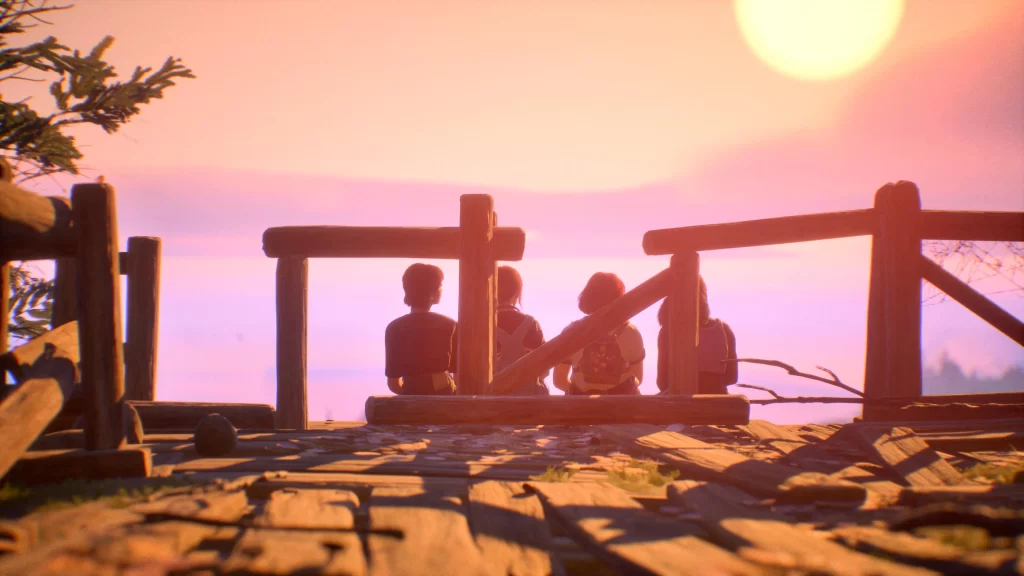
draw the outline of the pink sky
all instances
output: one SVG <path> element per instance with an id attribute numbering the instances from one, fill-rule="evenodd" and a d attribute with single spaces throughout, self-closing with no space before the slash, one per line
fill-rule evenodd
<path id="1" fill-rule="evenodd" d="M 90 0 L 55 18 L 50 32 L 71 46 L 87 48 L 108 32 L 118 39 L 108 57 L 126 74 L 135 63 L 158 64 L 168 55 L 181 56 L 199 78 L 181 83 L 116 136 L 80 130 L 89 178 L 102 174 L 118 188 L 121 236 L 154 235 L 164 238 L 159 398 L 274 402 L 273 261 L 262 257 L 260 235 L 266 227 L 298 224 L 457 225 L 459 193 L 493 193 L 501 223 L 527 229 L 526 305 L 552 336 L 576 316 L 573 299 L 591 271 L 618 271 L 631 287 L 655 273 L 666 261 L 642 255 L 641 236 L 649 229 L 871 206 L 873 192 L 885 182 L 906 179 L 919 183 L 925 208 L 1024 210 L 1024 50 L 1024 4 L 1014 1 L 908 0 L 900 29 L 875 62 L 848 76 L 828 82 L 802 82 L 779 74 L 757 59 L 739 33 L 731 2 L 292 2 L 284 12 L 278 2 Z M 741 355 L 781 359 L 808 370 L 821 363 L 857 387 L 862 383 L 868 239 L 702 254 L 713 310 L 736 328 Z M 311 417 L 355 418 L 366 394 L 387 392 L 381 377 L 383 327 L 402 311 L 398 278 L 407 261 L 313 261 L 310 329 Z M 963 367 L 993 374 L 1024 361 L 1022 349 L 952 303 L 925 308 L 924 353 L 930 362 L 946 349 Z M 765 368 L 743 366 L 740 380 L 802 394 L 823 393 Z M 756 416 L 782 421 L 849 417 L 848 407 L 769 409 Z M 457 265 L 450 261 L 442 312 L 456 315 Z M 651 309 L 637 317 L 653 363 L 657 327 Z M 1024 300 L 1012 293 L 993 297 L 1020 318 Z"/>

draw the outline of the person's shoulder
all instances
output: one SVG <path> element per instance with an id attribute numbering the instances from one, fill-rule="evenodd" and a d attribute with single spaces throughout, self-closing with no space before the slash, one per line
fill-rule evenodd
<path id="1" fill-rule="evenodd" d="M 438 325 L 445 326 L 453 326 L 457 325 L 457 321 L 445 315 L 439 313 L 433 312 L 428 312 L 424 315 L 429 318 L 429 321 Z"/>
<path id="2" fill-rule="evenodd" d="M 641 334 L 637 326 L 632 323 L 627 321 L 623 327 L 622 334 L 627 334 L 634 335 L 640 338 Z"/>
<path id="3" fill-rule="evenodd" d="M 386 328 L 386 331 L 390 331 L 397 328 L 402 326 L 408 323 L 410 318 L 411 314 L 406 314 L 396 318 L 389 323 Z"/>

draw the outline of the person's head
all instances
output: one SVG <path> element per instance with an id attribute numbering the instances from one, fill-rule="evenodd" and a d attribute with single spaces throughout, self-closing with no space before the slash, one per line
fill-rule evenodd
<path id="1" fill-rule="evenodd" d="M 705 324 L 710 320 L 710 312 L 707 294 L 707 290 L 706 285 L 702 277 L 699 277 L 699 305 L 698 320 L 701 326 Z M 663 299 L 658 311 L 657 318 L 660 326 L 665 326 L 668 322 L 670 296 Z"/>
<path id="2" fill-rule="evenodd" d="M 404 301 L 406 305 L 416 308 L 428 308 L 440 301 L 443 276 L 442 270 L 436 266 L 420 263 L 415 263 L 408 267 L 403 275 L 402 280 L 405 296 Z"/>
<path id="3" fill-rule="evenodd" d="M 621 279 L 613 273 L 603 272 L 597 272 L 591 277 L 578 298 L 578 305 L 581 312 L 588 315 L 593 313 L 625 294 L 625 286 Z"/>
<path id="4" fill-rule="evenodd" d="M 522 300 L 522 291 L 523 283 L 520 273 L 514 268 L 502 265 L 497 269 L 497 296 L 500 304 L 521 304 Z"/>

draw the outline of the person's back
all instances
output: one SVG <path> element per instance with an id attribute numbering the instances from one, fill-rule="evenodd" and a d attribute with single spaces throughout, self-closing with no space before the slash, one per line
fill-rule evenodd
<path id="1" fill-rule="evenodd" d="M 710 317 L 710 313 L 705 282 L 700 278 L 700 299 L 698 323 L 700 327 L 697 355 L 698 365 L 698 394 L 728 394 L 727 386 L 738 382 L 738 363 L 727 361 L 736 359 L 736 343 L 735 336 L 729 325 L 720 319 Z M 668 333 L 671 328 L 668 321 L 669 298 L 665 298 L 658 312 L 658 319 L 661 326 L 658 339 L 658 367 L 657 384 L 661 392 L 668 392 L 668 360 L 669 350 Z"/>
<path id="2" fill-rule="evenodd" d="M 522 279 L 516 270 L 508 266 L 501 266 L 498 270 L 498 297 L 497 322 L 495 337 L 494 374 L 496 374 L 542 344 L 544 339 L 540 324 L 535 318 L 520 311 L 515 305 L 521 302 L 522 288 Z M 521 384 L 503 394 L 507 395 L 548 395 L 549 392 L 541 377 Z"/>

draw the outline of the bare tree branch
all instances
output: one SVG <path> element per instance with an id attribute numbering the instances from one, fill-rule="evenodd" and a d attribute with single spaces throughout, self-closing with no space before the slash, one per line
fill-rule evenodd
<path id="1" fill-rule="evenodd" d="M 861 397 L 864 396 L 863 392 L 855 389 L 841 382 L 835 374 L 831 370 L 818 366 L 815 367 L 832 375 L 832 379 L 828 379 L 818 376 L 801 372 L 792 366 L 777 360 L 770 360 L 747 358 L 726 360 L 726 362 L 746 362 L 773 366 L 781 368 L 785 370 L 791 375 L 810 379 L 825 383 L 842 389 Z"/>

